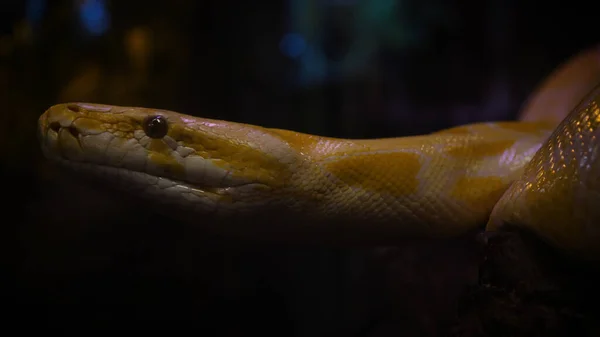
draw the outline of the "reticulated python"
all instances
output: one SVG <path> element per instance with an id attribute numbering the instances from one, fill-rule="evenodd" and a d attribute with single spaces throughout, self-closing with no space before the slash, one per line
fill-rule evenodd
<path id="1" fill-rule="evenodd" d="M 225 231 L 284 240 L 292 239 L 387 244 L 393 244 L 403 239 L 446 238 L 460 235 L 487 224 L 487 230 L 494 230 L 505 224 L 528 228 L 550 243 L 574 255 L 588 259 L 600 258 L 600 247 L 595 245 L 600 235 L 600 159 L 597 154 L 600 119 L 600 89 L 595 89 L 577 106 L 573 108 L 599 76 L 600 67 L 588 51 L 556 71 L 530 102 L 521 121 L 470 124 L 420 136 L 383 139 L 337 139 L 231 122 L 199 118 L 165 110 L 80 103 L 58 104 L 49 109 L 39 118 L 39 134 L 44 155 L 85 174 L 92 174 L 159 205 L 159 210 L 171 216 L 204 226 L 217 227 Z M 553 91 L 568 82 L 571 91 L 557 103 L 548 103 Z"/>

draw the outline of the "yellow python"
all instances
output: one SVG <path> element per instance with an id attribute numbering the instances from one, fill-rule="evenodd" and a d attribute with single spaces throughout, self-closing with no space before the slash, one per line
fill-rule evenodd
<path id="1" fill-rule="evenodd" d="M 421 136 L 363 140 L 330 138 L 231 122 L 199 118 L 164 110 L 83 103 L 58 104 L 48 109 L 38 120 L 42 151 L 46 156 L 85 174 L 91 174 L 149 200 L 157 210 L 200 226 L 264 238 L 288 240 L 394 244 L 404 239 L 452 238 L 477 229 L 488 223 L 487 230 L 494 230 L 506 223 L 532 230 L 545 240 L 573 255 L 588 259 L 600 258 L 596 243 L 600 237 L 600 160 L 597 156 L 600 119 L 600 90 L 596 89 L 576 108 L 571 108 L 590 88 L 600 71 L 578 67 L 591 75 L 572 89 L 570 107 L 554 110 L 555 117 L 545 121 L 544 105 L 538 98 L 565 79 L 573 80 L 573 64 L 590 66 L 589 52 L 559 69 L 529 104 L 523 118 L 531 121 L 484 123 L 461 126 Z M 558 121 L 570 111 L 568 117 L 557 127 Z"/>

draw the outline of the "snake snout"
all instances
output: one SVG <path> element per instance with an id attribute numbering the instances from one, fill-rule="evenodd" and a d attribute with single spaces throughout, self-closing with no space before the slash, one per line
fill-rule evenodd
<path id="1" fill-rule="evenodd" d="M 80 132 L 77 129 L 73 124 L 73 121 L 81 114 L 81 110 L 76 104 L 59 104 L 48 109 L 38 120 L 38 128 L 39 132 L 42 137 L 49 132 L 59 133 L 60 129 L 66 129 L 74 136 L 78 136 Z"/>
<path id="2" fill-rule="evenodd" d="M 64 157 L 76 159 L 81 157 L 80 150 L 80 142 L 84 130 L 77 126 L 76 120 L 84 114 L 84 111 L 74 104 L 59 104 L 48 109 L 38 120 L 38 139 L 40 140 L 44 154 L 48 157 Z"/>

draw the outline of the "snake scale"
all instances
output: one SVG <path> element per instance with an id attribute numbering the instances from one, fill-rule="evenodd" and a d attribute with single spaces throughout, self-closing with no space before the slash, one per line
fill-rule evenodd
<path id="1" fill-rule="evenodd" d="M 598 74 L 589 70 L 589 52 L 566 63 L 540 90 L 546 94 L 560 82 L 570 81 L 574 96 L 565 106 L 555 103 L 543 109 L 530 106 L 537 104 L 534 99 L 521 121 L 480 123 L 459 126 L 425 135 L 382 139 L 338 139 L 226 121 L 200 118 L 165 110 L 84 103 L 66 103 L 52 106 L 39 118 L 38 131 L 42 149 L 46 157 L 86 175 L 92 175 L 142 198 L 170 216 L 195 224 L 232 233 L 286 240 L 290 239 L 378 244 L 394 244 L 403 239 L 443 239 L 458 236 L 485 226 L 490 231 L 509 225 L 529 229 L 557 248 L 584 259 L 600 259 L 600 248 L 596 244 L 600 235 L 600 162 L 597 138 L 600 134 L 600 88 L 590 89 Z M 587 73 L 585 80 L 572 76 Z"/>

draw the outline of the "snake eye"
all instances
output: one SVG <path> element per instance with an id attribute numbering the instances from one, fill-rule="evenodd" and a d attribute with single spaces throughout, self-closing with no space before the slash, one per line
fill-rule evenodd
<path id="1" fill-rule="evenodd" d="M 145 133 L 148 137 L 157 139 L 163 137 L 167 134 L 168 130 L 168 125 L 167 120 L 162 116 L 159 115 L 155 116 L 150 116 L 145 118 L 143 122 L 143 129 Z"/>

